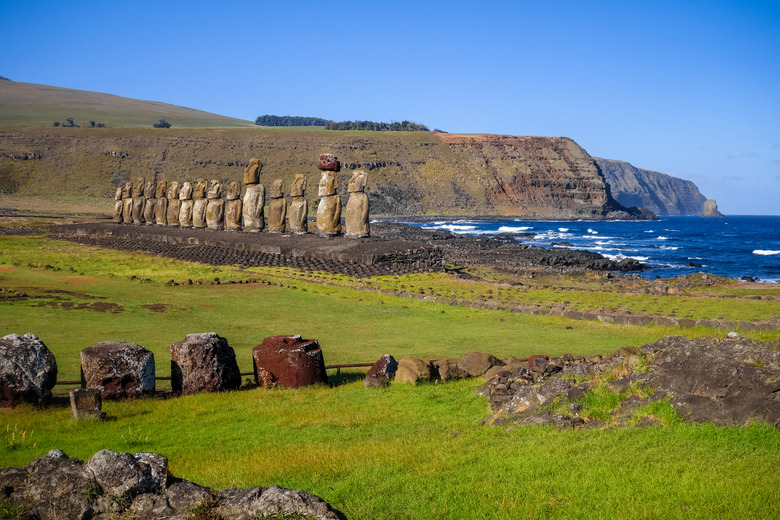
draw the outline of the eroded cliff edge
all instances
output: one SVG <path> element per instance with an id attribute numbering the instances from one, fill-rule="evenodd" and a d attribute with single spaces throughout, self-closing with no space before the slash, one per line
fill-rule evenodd
<path id="1" fill-rule="evenodd" d="M 640 215 L 626 210 L 610 196 L 609 189 L 590 155 L 572 140 L 564 137 L 535 137 L 449 134 L 421 132 L 345 132 L 303 128 L 260 128 L 254 129 L 99 129 L 77 128 L 0 130 L 0 192 L 14 196 L 24 195 L 105 198 L 108 208 L 116 187 L 138 177 L 193 181 L 200 177 L 220 179 L 225 183 L 242 180 L 243 170 L 251 157 L 258 157 L 265 164 L 260 179 L 267 187 L 279 177 L 291 184 L 295 173 L 308 176 L 310 200 L 316 200 L 316 186 L 320 176 L 315 162 L 320 153 L 334 153 L 344 166 L 339 176 L 340 193 L 346 201 L 346 185 L 353 169 L 369 171 L 367 190 L 374 216 L 462 215 L 467 216 L 517 216 L 527 218 L 632 218 Z"/>

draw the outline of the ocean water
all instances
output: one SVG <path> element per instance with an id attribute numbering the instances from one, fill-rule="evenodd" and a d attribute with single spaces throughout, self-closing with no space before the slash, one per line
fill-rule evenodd
<path id="1" fill-rule="evenodd" d="M 532 238 L 519 236 L 515 239 L 523 243 L 546 248 L 568 248 L 590 250 L 616 260 L 628 257 L 636 259 L 651 267 L 641 275 L 651 278 L 705 272 L 734 278 L 751 277 L 766 283 L 777 283 L 780 279 L 780 216 L 728 216 L 724 218 L 679 217 L 663 217 L 657 221 L 530 221 L 503 219 L 489 220 L 443 220 L 423 222 L 405 221 L 405 223 L 429 229 L 446 229 L 458 234 L 491 235 L 503 233 L 534 233 Z"/>

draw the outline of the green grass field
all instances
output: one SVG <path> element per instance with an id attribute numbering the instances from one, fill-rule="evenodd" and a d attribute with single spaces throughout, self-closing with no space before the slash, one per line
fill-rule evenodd
<path id="1" fill-rule="evenodd" d="M 780 431 L 770 426 L 720 427 L 668 421 L 668 427 L 565 431 L 534 427 L 509 429 L 479 424 L 490 412 L 484 399 L 475 395 L 480 379 L 413 387 L 399 384 L 383 390 L 364 389 L 359 371 L 332 377 L 332 385 L 293 390 L 248 389 L 227 393 L 103 403 L 110 420 L 73 422 L 63 397 L 44 410 L 28 406 L 0 410 L 0 467 L 23 465 L 56 447 L 83 460 L 102 448 L 133 452 L 154 451 L 167 456 L 174 475 L 216 488 L 280 485 L 318 494 L 353 519 L 446 518 L 776 518 L 780 513 Z M 725 331 L 626 326 L 456 306 L 401 297 L 366 289 L 400 290 L 400 286 L 445 291 L 499 291 L 442 275 L 380 278 L 358 281 L 324 273 L 304 273 L 292 269 L 215 267 L 89 247 L 44 238 L 0 236 L 0 335 L 31 332 L 39 336 L 57 357 L 61 380 L 78 379 L 78 351 L 100 340 L 134 341 L 154 351 L 158 375 L 169 375 L 169 346 L 189 333 L 213 331 L 227 338 L 236 351 L 241 371 L 251 371 L 250 349 L 268 335 L 296 334 L 320 340 L 327 364 L 374 361 L 384 353 L 431 358 L 455 357 L 470 351 L 490 352 L 500 357 L 536 354 L 607 354 L 625 345 L 641 345 L 671 334 L 723 335 Z M 640 299 L 616 293 L 607 296 L 624 308 L 665 307 L 670 297 Z M 694 309 L 708 318 L 724 312 L 716 296 L 697 295 Z M 730 300 L 733 312 L 758 313 L 751 300 Z M 521 296 L 546 297 L 530 289 Z"/>

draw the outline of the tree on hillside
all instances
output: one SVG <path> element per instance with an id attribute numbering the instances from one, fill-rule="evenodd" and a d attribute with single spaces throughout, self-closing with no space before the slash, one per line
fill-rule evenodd
<path id="1" fill-rule="evenodd" d="M 256 118 L 255 124 L 262 126 L 325 126 L 327 122 L 325 119 L 313 117 L 295 116 L 287 116 L 263 115 Z"/>
<path id="2" fill-rule="evenodd" d="M 170 124 L 167 120 L 163 118 L 158 121 L 158 122 L 153 124 L 154 129 L 155 128 L 170 128 L 171 126 L 171 122 Z"/>

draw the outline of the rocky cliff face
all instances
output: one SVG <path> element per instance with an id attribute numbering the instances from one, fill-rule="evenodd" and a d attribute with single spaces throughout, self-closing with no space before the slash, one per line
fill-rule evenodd
<path id="1" fill-rule="evenodd" d="M 658 215 L 683 216 L 701 216 L 706 197 L 700 193 L 697 187 L 693 182 L 673 177 L 659 172 L 637 168 L 627 162 L 598 158 L 594 158 L 596 165 L 600 168 L 605 180 L 609 184 L 613 196 L 621 204 L 625 206 L 638 206 L 649 210 Z"/>
<path id="2" fill-rule="evenodd" d="M 614 200 L 592 158 L 572 140 L 565 138 L 443 134 L 424 132 L 348 132 L 295 128 L 259 128 L 253 129 L 97 129 L 77 128 L 0 130 L 0 193 L 20 195 L 93 197 L 104 200 L 109 213 L 116 187 L 139 176 L 171 181 L 193 181 L 199 178 L 219 179 L 225 184 L 243 179 L 243 171 L 251 157 L 258 157 L 264 165 L 260 178 L 267 188 L 278 177 L 291 184 L 296 173 L 308 176 L 309 200 L 315 201 L 320 174 L 316 162 L 320 153 L 334 153 L 344 166 L 339 175 L 339 193 L 345 203 L 348 198 L 346 188 L 353 169 L 368 170 L 367 192 L 373 215 L 402 216 L 441 215 L 520 216 L 528 218 L 632 218 L 632 214 Z"/>

